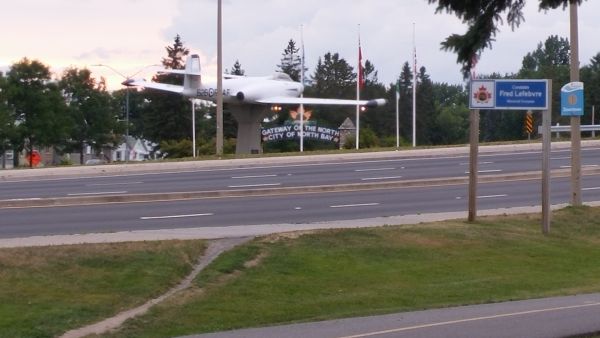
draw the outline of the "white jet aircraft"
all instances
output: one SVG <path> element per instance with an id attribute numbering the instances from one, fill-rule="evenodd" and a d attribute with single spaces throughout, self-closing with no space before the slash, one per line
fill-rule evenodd
<path id="1" fill-rule="evenodd" d="M 322 98 L 300 98 L 304 88 L 302 84 L 294 81 L 286 73 L 277 73 L 271 76 L 257 77 L 250 77 L 230 75 L 224 75 L 223 88 L 223 102 L 231 104 L 286 105 L 297 105 L 301 104 L 312 105 L 358 105 L 370 107 L 386 105 L 386 99 L 361 100 L 326 99 Z M 186 97 L 216 102 L 217 83 L 205 83 L 201 82 L 200 60 L 198 55 L 193 55 L 187 59 L 185 70 L 177 70 L 165 69 L 158 73 L 184 74 L 184 81 L 183 86 L 131 79 L 122 84 L 129 86 L 136 86 L 181 94 Z"/>
<path id="2" fill-rule="evenodd" d="M 364 100 L 350 100 L 300 97 L 304 89 L 303 84 L 293 81 L 286 73 L 276 73 L 275 75 L 263 77 L 251 77 L 228 75 L 223 75 L 223 102 L 228 104 L 229 110 L 238 123 L 236 153 L 241 154 L 262 152 L 260 130 L 261 122 L 269 113 L 272 106 L 287 105 L 338 105 L 375 107 L 384 105 L 388 102 L 384 99 Z M 131 79 L 122 83 L 127 86 L 136 86 L 181 94 L 185 97 L 215 102 L 217 94 L 216 83 L 205 83 L 201 82 L 200 60 L 198 55 L 193 55 L 186 60 L 186 66 L 184 70 L 163 70 L 158 73 L 182 74 L 184 77 L 183 86 Z"/>

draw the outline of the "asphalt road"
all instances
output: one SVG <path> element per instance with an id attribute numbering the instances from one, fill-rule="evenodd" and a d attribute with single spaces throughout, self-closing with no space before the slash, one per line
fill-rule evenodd
<path id="1" fill-rule="evenodd" d="M 385 189 L 350 192 L 291 194 L 275 196 L 202 199 L 160 202 L 93 205 L 56 207 L 0 209 L 0 238 L 11 238 L 43 235 L 108 232 L 135 230 L 208 227 L 263 224 L 298 223 L 354 219 L 467 210 L 467 185 L 450 185 L 395 189 Z M 541 185 L 539 180 L 506 182 L 480 184 L 478 194 L 478 209 L 541 205 Z M 552 204 L 566 203 L 570 202 L 570 188 L 568 179 L 553 179 L 552 186 Z M 583 180 L 583 201 L 600 201 L 600 176 L 586 176 Z"/>
<path id="2" fill-rule="evenodd" d="M 337 320 L 242 330 L 190 336 L 196 338 L 302 338 L 306 337 L 321 338 L 361 338 L 365 337 L 392 338 L 410 337 L 415 338 L 458 338 L 471 337 L 504 338 L 524 337 L 533 338 L 556 338 L 588 333 L 600 332 L 600 294 L 583 295 L 510 302 L 421 311 L 369 317 L 351 318 Z"/>
<path id="3" fill-rule="evenodd" d="M 468 155 L 449 156 L 411 157 L 403 156 L 401 151 L 397 157 L 383 159 L 337 160 L 330 162 L 287 164 L 218 168 L 136 174 L 127 174 L 51 179 L 27 178 L 20 180 L 0 182 L 1 200 L 61 197 L 94 196 L 127 194 L 224 190 L 272 187 L 298 187 L 310 185 L 341 184 L 448 177 L 465 176 L 468 170 Z M 481 175 L 510 173 L 541 170 L 541 153 L 537 151 L 519 151 L 479 154 L 479 171 Z M 582 166 L 591 168 L 600 166 L 600 147 L 584 147 L 582 151 Z M 569 168 L 570 163 L 570 150 L 554 150 L 551 155 L 551 169 Z"/>

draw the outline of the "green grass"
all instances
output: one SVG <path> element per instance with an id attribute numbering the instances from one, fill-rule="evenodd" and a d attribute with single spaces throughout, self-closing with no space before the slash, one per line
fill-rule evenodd
<path id="1" fill-rule="evenodd" d="M 584 208 L 568 208 L 554 214 L 551 235 L 541 235 L 539 218 L 534 216 L 503 217 L 487 218 L 473 224 L 456 221 L 411 226 L 320 232 L 293 238 L 284 237 L 260 239 L 238 248 L 216 260 L 197 280 L 196 287 L 152 309 L 147 315 L 128 321 L 123 329 L 111 336 L 124 337 L 164 337 L 239 328 L 431 308 L 600 291 L 600 209 Z M 253 265 L 243 263 L 254 259 Z"/>
<path id="2" fill-rule="evenodd" d="M 153 297 L 157 296 L 176 284 L 190 271 L 192 266 L 205 249 L 204 241 L 170 241 L 168 242 L 142 242 L 132 243 L 62 246 L 34 248 L 0 249 L 0 337 L 53 337 L 66 331 L 107 318 L 121 311 L 141 304 Z"/>

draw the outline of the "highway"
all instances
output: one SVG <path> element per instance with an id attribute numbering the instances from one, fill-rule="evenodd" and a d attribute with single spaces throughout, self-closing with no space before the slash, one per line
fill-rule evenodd
<path id="1" fill-rule="evenodd" d="M 136 194 L 258 188 L 271 187 L 294 187 L 372 182 L 466 176 L 468 169 L 468 155 L 419 157 L 403 157 L 401 151 L 397 157 L 382 159 L 367 159 L 346 161 L 295 163 L 275 165 L 210 168 L 172 172 L 156 172 L 152 173 L 45 179 L 26 179 L 0 182 L 1 200 L 65 197 Z M 539 151 L 522 151 L 485 154 L 479 155 L 479 171 L 480 175 L 493 174 L 504 174 L 540 170 L 541 166 L 541 155 Z M 582 149 L 582 164 L 584 168 L 600 168 L 600 147 L 588 147 Z M 570 163 L 570 150 L 554 150 L 551 155 L 551 169 L 569 168 Z"/>
<path id="2" fill-rule="evenodd" d="M 92 194 L 145 193 L 187 190 L 257 188 L 273 186 L 295 186 L 299 188 L 293 192 L 266 196 L 191 199 L 157 202 L 123 203 L 53 207 L 0 209 L 0 238 L 13 238 L 41 235 L 108 232 L 121 231 L 265 224 L 298 223 L 354 219 L 452 211 L 463 211 L 467 209 L 467 188 L 466 184 L 444 185 L 425 185 L 417 187 L 318 193 L 302 193 L 303 185 L 342 184 L 370 181 L 392 181 L 421 178 L 437 178 L 451 176 L 466 176 L 468 158 L 464 156 L 421 157 L 325 163 L 308 163 L 257 167 L 208 169 L 176 173 L 164 173 L 27 181 L 0 183 L 4 198 L 8 193 L 23 199 L 29 196 L 88 196 Z M 480 184 L 478 194 L 478 209 L 541 205 L 541 180 L 523 180 Z M 525 152 L 487 154 L 481 157 L 480 175 L 489 175 L 534 169 L 539 166 L 539 153 Z M 552 182 L 552 204 L 570 202 L 570 186 L 567 178 L 554 178 Z M 600 201 L 600 177 L 593 175 L 583 177 L 583 201 Z M 599 148 L 586 148 L 583 152 L 583 163 L 588 167 L 597 165 L 600 152 Z M 569 166 L 569 151 L 559 151 L 552 154 L 552 169 Z"/>

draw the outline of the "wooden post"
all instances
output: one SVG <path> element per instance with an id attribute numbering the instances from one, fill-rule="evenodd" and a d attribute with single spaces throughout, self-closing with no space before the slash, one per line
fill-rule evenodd
<path id="1" fill-rule="evenodd" d="M 478 167 L 478 153 L 479 135 L 480 131 L 479 126 L 479 120 L 480 114 L 479 110 L 470 110 L 470 150 L 469 173 L 469 185 L 468 220 L 470 222 L 474 222 L 477 214 L 477 189 Z"/>

